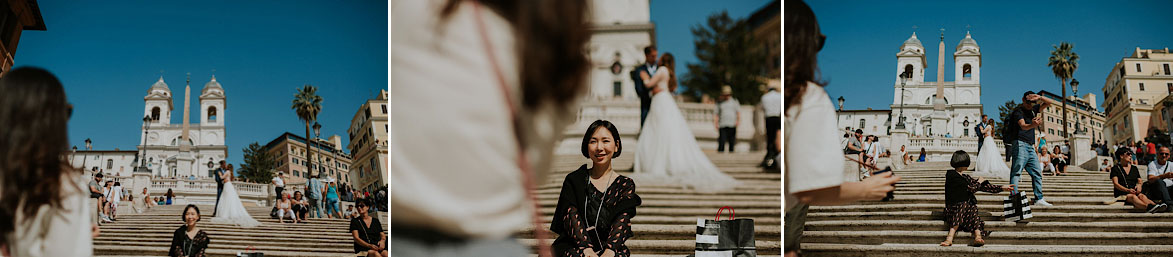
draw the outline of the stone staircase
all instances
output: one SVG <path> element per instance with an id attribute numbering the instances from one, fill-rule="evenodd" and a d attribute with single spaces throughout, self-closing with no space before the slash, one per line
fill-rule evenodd
<path id="1" fill-rule="evenodd" d="M 941 212 L 944 208 L 944 173 L 949 167 L 947 162 L 917 163 L 895 173 L 904 178 L 897 186 L 894 200 L 889 202 L 869 201 L 843 206 L 811 206 L 802 240 L 802 250 L 808 256 L 1047 256 L 1173 256 L 1173 213 L 1150 214 L 1133 210 L 1131 206 L 1103 204 L 1112 199 L 1112 185 L 1106 172 L 1088 171 L 1072 166 L 1068 168 L 1070 175 L 1055 177 L 1047 176 L 1042 183 L 1046 200 L 1055 206 L 1032 206 L 1033 217 L 1029 223 L 1006 222 L 999 217 L 1002 212 L 1002 200 L 1008 193 L 993 194 L 982 192 L 977 193 L 979 212 L 992 234 L 985 238 L 987 244 L 982 247 L 967 246 L 972 240 L 972 233 L 957 232 L 952 248 L 937 245 L 947 236 L 948 228 L 942 220 Z M 1032 199 L 1031 177 L 1023 172 L 1019 185 Z M 1008 179 L 988 179 L 996 185 L 1009 184 Z"/>
<path id="2" fill-rule="evenodd" d="M 742 181 L 743 185 L 731 192 L 716 194 L 702 194 L 676 187 L 664 186 L 643 186 L 637 180 L 637 192 L 644 201 L 637 216 L 632 219 L 634 236 L 625 243 L 635 256 L 684 256 L 694 253 L 697 218 L 713 219 L 721 206 L 735 207 L 736 218 L 746 218 L 755 220 L 755 240 L 759 256 L 781 256 L 781 176 L 778 172 L 766 173 L 757 166 L 765 152 L 722 154 L 706 150 L 706 155 L 723 171 Z M 557 156 L 553 168 L 556 172 L 538 187 L 538 197 L 541 207 L 543 228 L 548 228 L 565 175 L 588 162 L 582 155 Z M 625 155 L 613 161 L 620 175 L 629 175 L 634 159 Z M 516 235 L 523 244 L 535 249 L 537 242 L 530 227 Z M 548 233 L 551 237 L 547 242 L 552 243 L 556 234 Z M 722 217 L 727 218 L 728 212 Z"/>
<path id="3" fill-rule="evenodd" d="M 199 206 L 203 218 L 197 225 L 209 234 L 210 244 L 206 252 L 209 256 L 233 256 L 251 246 L 268 256 L 353 256 L 352 235 L 348 232 L 349 220 L 335 219 L 309 219 L 308 223 L 290 224 L 282 224 L 269 217 L 270 207 L 246 207 L 249 213 L 260 222 L 261 226 L 247 229 L 225 224 L 216 224 L 211 222 L 213 205 Z M 134 214 L 124 200 L 117 222 L 103 224 L 100 228 L 100 236 L 94 239 L 94 255 L 99 256 L 167 256 L 171 240 L 172 234 L 178 227 L 183 225 L 180 214 L 185 206 L 179 205 L 157 206 L 141 214 Z M 387 212 L 379 212 L 379 219 L 386 226 Z"/>

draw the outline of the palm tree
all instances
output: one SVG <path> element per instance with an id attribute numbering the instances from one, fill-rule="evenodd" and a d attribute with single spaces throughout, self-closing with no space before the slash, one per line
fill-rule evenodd
<path id="1" fill-rule="evenodd" d="M 1069 43 L 1065 42 L 1061 42 L 1058 46 L 1053 45 L 1053 49 L 1047 65 L 1051 68 L 1055 77 L 1061 79 L 1061 87 L 1063 102 L 1062 106 L 1063 110 L 1062 113 L 1063 117 L 1062 120 L 1063 132 L 1065 140 L 1069 137 L 1067 126 L 1067 94 L 1066 96 L 1067 81 L 1072 78 L 1073 73 L 1078 67 L 1078 63 L 1079 55 L 1072 51 L 1073 46 Z"/>
<path id="2" fill-rule="evenodd" d="M 313 160 L 311 148 L 310 141 L 310 124 L 316 121 L 317 116 L 321 110 L 322 97 L 316 94 L 317 87 L 307 84 L 298 90 L 292 102 L 292 107 L 299 119 L 305 122 L 307 148 L 306 150 L 309 161 L 307 165 L 307 170 L 308 174 L 314 174 L 309 170 L 313 170 Z"/>

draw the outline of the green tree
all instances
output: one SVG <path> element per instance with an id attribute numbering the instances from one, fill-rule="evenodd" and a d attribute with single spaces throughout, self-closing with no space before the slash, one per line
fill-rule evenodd
<path id="1" fill-rule="evenodd" d="M 732 19 L 725 10 L 709 16 L 703 27 L 700 23 L 690 28 L 694 37 L 695 53 L 699 63 L 687 63 L 688 74 L 681 79 L 681 84 L 685 86 L 684 94 L 700 99 L 702 95 L 719 96 L 722 85 L 729 85 L 732 89 L 732 96 L 743 104 L 754 105 L 758 103 L 763 92 L 759 89 L 768 73 L 768 63 L 761 61 L 768 52 L 761 40 L 755 39 L 745 19 Z"/>
<path id="2" fill-rule="evenodd" d="M 1069 43 L 1065 42 L 1061 42 L 1059 46 L 1054 46 L 1047 64 L 1052 70 L 1055 77 L 1060 79 L 1063 103 L 1061 107 L 1062 109 L 1062 124 L 1067 124 L 1067 96 L 1066 92 L 1068 80 L 1072 78 L 1072 74 L 1078 67 L 1078 63 L 1079 55 L 1072 51 L 1073 46 Z M 1063 130 L 1064 138 L 1068 138 L 1071 134 L 1068 133 L 1068 126 L 1064 125 Z"/>
<path id="3" fill-rule="evenodd" d="M 309 164 L 307 164 L 309 174 L 315 174 L 312 170 L 314 158 L 312 148 L 312 140 L 310 136 L 310 125 L 316 121 L 317 116 L 321 111 L 322 97 L 316 94 L 317 87 L 307 84 L 298 89 L 292 102 L 292 108 L 295 112 L 298 118 L 305 123 L 305 136 L 307 143 L 307 152 Z"/>
<path id="4" fill-rule="evenodd" d="M 243 149 L 244 161 L 239 171 L 240 175 L 250 181 L 264 183 L 271 180 L 274 175 L 273 171 L 277 167 L 275 157 L 263 149 L 264 148 L 255 141 Z"/>
<path id="5" fill-rule="evenodd" d="M 1013 110 L 1019 105 L 1013 100 L 1009 100 L 1002 105 L 998 107 L 999 119 L 995 120 L 993 133 L 995 137 L 1001 139 L 1005 137 L 1002 134 L 1003 127 L 1007 125 L 1003 123 L 1013 112 Z"/>

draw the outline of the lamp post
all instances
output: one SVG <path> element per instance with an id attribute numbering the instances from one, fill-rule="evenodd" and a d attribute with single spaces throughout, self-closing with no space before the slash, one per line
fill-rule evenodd
<path id="1" fill-rule="evenodd" d="M 1070 83 L 1071 89 L 1072 87 L 1073 96 L 1077 97 L 1078 99 L 1078 86 L 1079 82 L 1078 80 L 1073 78 Z M 1075 131 L 1076 135 L 1081 133 L 1079 123 L 1083 120 L 1081 119 L 1076 119 Z M 1076 114 L 1079 115 L 1078 111 L 1077 109 Z"/>
<path id="2" fill-rule="evenodd" d="M 83 165 L 82 169 L 84 170 L 86 167 L 86 162 L 88 158 L 88 152 L 92 150 L 92 142 L 89 137 L 84 141 L 87 154 L 83 154 Z"/>
<path id="3" fill-rule="evenodd" d="M 318 143 L 316 139 L 320 137 L 320 130 L 321 126 L 317 121 L 313 126 L 313 130 L 315 135 L 314 142 L 316 144 Z M 320 174 L 318 175 L 321 176 L 320 172 L 322 165 L 322 161 L 317 159 L 319 167 L 316 170 L 314 167 L 310 167 L 310 169 L 315 169 L 314 173 L 315 172 Z M 317 150 L 319 149 L 313 149 L 318 157 L 316 157 L 320 159 L 320 151 Z M 308 174 L 305 174 L 305 176 L 312 176 L 312 173 Z"/>
<path id="4" fill-rule="evenodd" d="M 911 72 L 905 71 L 900 74 L 901 87 L 901 91 L 900 96 L 901 96 L 900 109 L 900 113 L 898 118 L 898 122 L 896 126 L 899 129 L 905 129 L 904 118 L 903 114 L 905 86 L 907 79 L 911 78 Z"/>
<path id="5" fill-rule="evenodd" d="M 146 162 L 147 160 L 146 155 L 146 151 L 147 145 L 146 147 L 145 141 L 149 135 L 150 117 L 149 115 L 143 117 L 144 129 L 144 134 L 142 142 L 142 146 L 143 150 L 140 158 L 137 158 L 141 161 L 137 161 L 140 165 L 135 169 L 138 171 L 147 171 L 147 166 Z"/>

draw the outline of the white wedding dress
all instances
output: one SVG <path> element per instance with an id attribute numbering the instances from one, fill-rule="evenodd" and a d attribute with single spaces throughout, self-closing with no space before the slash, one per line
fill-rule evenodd
<path id="1" fill-rule="evenodd" d="M 983 141 L 982 146 L 978 154 L 976 162 L 976 167 L 971 176 L 978 177 L 1010 179 L 1010 169 L 1006 164 L 1003 157 L 1000 155 L 998 147 L 1001 145 L 995 143 L 992 136 L 988 132 Z"/>
<path id="2" fill-rule="evenodd" d="M 664 90 L 652 96 L 650 109 L 639 135 L 635 157 L 633 178 L 641 185 L 678 185 L 704 193 L 711 193 L 731 190 L 742 183 L 718 169 L 701 150 L 691 130 L 667 88 L 669 73 L 668 68 L 660 67 L 652 80 L 658 80 L 655 86 Z"/>
<path id="3" fill-rule="evenodd" d="M 212 220 L 213 223 L 219 223 L 232 224 L 244 227 L 255 227 L 261 224 L 249 214 L 242 204 L 237 191 L 230 180 L 224 186 L 218 205 L 220 209 L 216 210 L 216 215 Z"/>

